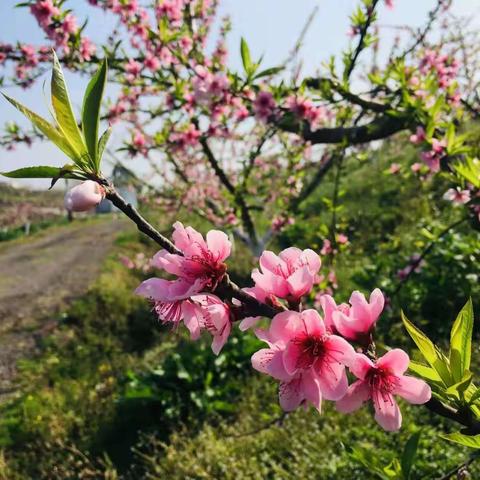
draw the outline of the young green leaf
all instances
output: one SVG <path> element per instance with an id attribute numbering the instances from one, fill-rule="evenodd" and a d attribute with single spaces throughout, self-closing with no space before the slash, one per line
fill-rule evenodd
<path id="1" fill-rule="evenodd" d="M 480 389 L 477 388 L 473 393 L 468 401 L 468 402 L 470 405 L 480 398 Z"/>
<path id="2" fill-rule="evenodd" d="M 410 436 L 404 448 L 401 460 L 401 468 L 404 480 L 410 480 L 411 471 L 417 451 L 420 438 L 421 434 L 421 431 L 418 431 Z"/>
<path id="3" fill-rule="evenodd" d="M 470 367 L 472 343 L 473 321 L 474 321 L 472 300 L 470 299 L 462 309 L 456 319 L 451 330 L 450 343 L 450 353 L 449 355 L 453 378 L 456 382 L 460 382 L 465 373 Z"/>
<path id="4" fill-rule="evenodd" d="M 71 159 L 78 164 L 79 158 L 76 154 L 63 134 L 57 127 L 51 124 L 46 120 L 12 98 L 7 95 L 2 93 L 2 94 L 9 102 L 29 119 L 35 127 L 39 130 Z"/>
<path id="5" fill-rule="evenodd" d="M 414 361 L 410 360 L 409 366 L 409 370 L 415 374 L 429 381 L 438 382 L 442 382 L 441 378 L 435 370 L 428 366 Z"/>
<path id="6" fill-rule="evenodd" d="M 98 142 L 98 162 L 99 164 L 103 156 L 104 151 L 110 137 L 112 131 L 111 127 L 108 127 L 106 131 L 103 133 Z"/>
<path id="7" fill-rule="evenodd" d="M 406 329 L 427 362 L 438 374 L 446 386 L 452 385 L 452 378 L 449 369 L 448 359 L 445 356 L 433 343 L 429 338 L 409 321 L 402 311 L 402 320 Z"/>
<path id="8" fill-rule="evenodd" d="M 82 111 L 82 126 L 84 138 L 91 158 L 93 159 L 98 170 L 100 162 L 100 158 L 98 155 L 98 134 L 100 119 L 100 114 L 101 104 L 106 83 L 107 75 L 107 61 L 104 60 L 101 66 L 89 82 L 85 93 Z"/>
<path id="9" fill-rule="evenodd" d="M 472 448 L 476 449 L 480 449 L 480 435 L 476 435 L 472 436 L 462 434 L 459 432 L 455 432 L 450 434 L 441 434 L 440 436 L 445 439 L 449 441 L 453 442 Z"/>
<path id="10" fill-rule="evenodd" d="M 240 49 L 241 51 L 241 56 L 244 69 L 245 73 L 250 76 L 252 64 L 250 52 L 248 45 L 244 38 L 242 36 L 241 41 Z"/>
<path id="11" fill-rule="evenodd" d="M 271 67 L 273 68 L 269 68 L 260 72 L 254 76 L 253 80 L 256 80 L 263 77 L 270 76 L 274 75 L 284 70 L 284 67 Z"/>
<path id="12" fill-rule="evenodd" d="M 458 174 L 465 178 L 468 181 L 478 188 L 480 188 L 480 159 L 467 157 L 464 162 L 460 162 L 454 165 L 454 168 Z"/>
<path id="13" fill-rule="evenodd" d="M 27 167 L 7 172 L 0 172 L 0 174 L 6 177 L 13 178 L 53 178 L 60 174 L 62 170 L 61 168 L 48 166 L 36 166 L 32 167 Z"/>
<path id="14" fill-rule="evenodd" d="M 458 399 L 462 399 L 466 390 L 467 390 L 470 385 L 472 381 L 472 372 L 466 371 L 462 379 L 458 382 L 448 387 L 445 391 L 446 395 L 451 395 Z"/>
<path id="15" fill-rule="evenodd" d="M 53 52 L 54 63 L 52 72 L 51 89 L 52 104 L 59 127 L 68 141 L 71 147 L 75 152 L 78 158 L 82 159 L 92 167 L 94 166 L 89 154 L 76 120 L 70 100 L 62 69 L 55 52 Z"/>

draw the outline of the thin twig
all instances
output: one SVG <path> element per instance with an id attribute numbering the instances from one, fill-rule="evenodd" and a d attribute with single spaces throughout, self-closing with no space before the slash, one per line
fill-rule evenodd
<path id="1" fill-rule="evenodd" d="M 427 246 L 415 260 L 415 261 L 410 264 L 410 268 L 408 272 L 404 278 L 400 281 L 395 290 L 391 293 L 389 297 L 392 298 L 399 293 L 403 286 L 409 279 L 413 273 L 424 259 L 431 251 L 437 242 L 455 228 L 459 225 L 468 220 L 469 217 L 465 217 L 461 219 L 456 221 L 442 230 L 435 240 L 431 241 Z"/>
<path id="2" fill-rule="evenodd" d="M 437 478 L 437 480 L 448 480 L 454 476 L 455 475 L 457 475 L 463 471 L 466 471 L 469 465 L 473 463 L 474 461 L 480 457 L 480 452 L 475 452 L 464 462 L 461 464 L 455 467 L 444 475 L 440 477 Z"/>

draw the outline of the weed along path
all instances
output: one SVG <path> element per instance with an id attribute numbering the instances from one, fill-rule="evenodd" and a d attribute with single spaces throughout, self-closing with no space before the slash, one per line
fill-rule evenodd
<path id="1" fill-rule="evenodd" d="M 16 241 L 0 244 L 0 401 L 14 390 L 12 381 L 16 373 L 16 363 L 18 359 L 30 355 L 35 351 L 38 340 L 56 326 L 56 316 L 66 308 L 71 300 L 85 293 L 100 271 L 102 262 L 112 246 L 117 234 L 128 227 L 128 222 L 112 219 L 103 221 L 83 222 L 53 229 L 24 241 Z"/>

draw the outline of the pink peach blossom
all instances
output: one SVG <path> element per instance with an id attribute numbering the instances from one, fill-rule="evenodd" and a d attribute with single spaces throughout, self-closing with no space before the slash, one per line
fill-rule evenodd
<path id="1" fill-rule="evenodd" d="M 285 411 L 292 411 L 302 403 L 307 402 L 313 404 L 320 412 L 322 399 L 337 400 L 343 397 L 347 391 L 348 385 L 345 369 L 345 365 L 349 365 L 354 356 L 353 347 L 345 340 L 338 336 L 329 334 L 319 314 L 314 310 L 306 310 L 301 313 L 292 311 L 288 311 L 277 314 L 273 319 L 268 331 L 257 331 L 258 337 L 268 343 L 269 347 L 258 351 L 252 357 L 252 366 L 257 370 L 281 381 L 279 392 L 280 404 Z"/>
<path id="2" fill-rule="evenodd" d="M 416 133 L 411 135 L 410 138 L 410 142 L 414 144 L 419 144 L 425 141 L 426 139 L 426 133 L 423 127 L 419 126 L 418 126 L 416 130 Z"/>
<path id="3" fill-rule="evenodd" d="M 141 284 L 139 294 L 143 294 L 152 282 L 156 285 L 160 285 L 163 289 L 160 296 L 151 298 L 164 302 L 175 302 L 187 299 L 204 291 L 213 291 L 226 274 L 226 266 L 223 262 L 229 256 L 231 249 L 231 244 L 226 234 L 217 230 L 208 231 L 205 241 L 200 233 L 190 227 L 185 227 L 179 222 L 175 222 L 174 227 L 173 239 L 177 248 L 183 252 L 183 256 L 170 253 L 165 250 L 159 251 L 152 260 L 152 266 L 161 269 L 179 278 L 172 281 L 158 282 L 162 279 L 149 279 Z"/>
<path id="4" fill-rule="evenodd" d="M 452 202 L 459 205 L 468 203 L 471 199 L 471 195 L 469 190 L 461 190 L 458 186 L 456 189 L 452 188 L 448 189 L 443 196 L 444 199 Z"/>
<path id="5" fill-rule="evenodd" d="M 377 287 L 371 294 L 368 302 L 364 295 L 357 290 L 352 293 L 349 301 L 350 305 L 348 309 L 344 307 L 332 313 L 332 318 L 335 329 L 343 336 L 348 339 L 363 342 L 368 341 L 368 337 L 375 325 L 384 307 L 385 300 L 381 291 Z"/>
<path id="6" fill-rule="evenodd" d="M 399 349 L 395 349 L 388 352 L 375 362 L 362 354 L 355 354 L 354 360 L 349 367 L 351 372 L 359 379 L 349 387 L 346 394 L 336 405 L 339 412 L 350 413 L 361 407 L 363 403 L 371 399 L 375 410 L 375 419 L 386 431 L 397 431 L 401 427 L 402 417 L 399 407 L 395 400 L 394 395 L 402 396 L 407 402 L 414 404 L 423 404 L 429 401 L 431 397 L 431 388 L 422 380 L 404 375 L 409 365 L 409 357 L 405 352 Z"/>
<path id="7" fill-rule="evenodd" d="M 296 301 L 311 290 L 314 283 L 315 277 L 320 268 L 321 264 L 320 258 L 313 250 L 307 249 L 303 251 L 293 246 L 282 251 L 278 256 L 274 253 L 267 250 L 262 253 L 259 260 L 261 270 L 255 269 L 252 273 L 252 278 L 255 282 L 256 286 L 261 288 L 265 292 L 272 294 L 280 298 Z"/>
<path id="8" fill-rule="evenodd" d="M 85 37 L 84 36 L 81 40 L 80 47 L 80 51 L 79 49 L 81 59 L 85 61 L 90 61 L 93 54 L 94 56 L 96 49 L 96 45 L 92 43 L 89 38 Z"/>
<path id="9" fill-rule="evenodd" d="M 41 27 L 44 28 L 48 27 L 52 21 L 52 17 L 60 15 L 60 10 L 54 4 L 52 0 L 38 0 L 30 6 L 30 10 L 34 16 Z"/>
<path id="10" fill-rule="evenodd" d="M 259 120 L 263 121 L 267 121 L 273 114 L 276 107 L 276 103 L 273 96 L 270 92 L 264 91 L 260 91 L 256 97 L 253 103 L 253 108 L 255 115 Z"/>

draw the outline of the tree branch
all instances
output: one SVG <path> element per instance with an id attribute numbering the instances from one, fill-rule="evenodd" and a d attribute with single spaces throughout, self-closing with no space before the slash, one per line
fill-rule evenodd
<path id="1" fill-rule="evenodd" d="M 457 474 L 457 478 L 469 478 L 469 476 L 464 477 L 460 477 L 459 474 L 466 471 L 468 467 L 477 459 L 480 457 L 480 452 L 477 451 L 470 456 L 466 461 L 452 469 L 444 475 L 438 478 L 437 480 L 448 480 Z"/>
<path id="2" fill-rule="evenodd" d="M 200 140 L 203 150 L 210 164 L 223 185 L 234 198 L 234 201 L 240 210 L 242 222 L 254 247 L 258 246 L 258 240 L 254 224 L 250 214 L 249 208 L 245 201 L 243 196 L 230 181 L 218 162 L 210 147 L 206 138 L 201 136 Z"/>
<path id="3" fill-rule="evenodd" d="M 375 9 L 377 5 L 379 0 L 373 0 L 372 4 L 368 7 L 367 14 L 367 18 L 360 31 L 360 34 L 357 46 L 350 61 L 349 65 L 347 69 L 344 73 L 344 79 L 347 80 L 349 79 L 356 65 L 356 63 L 360 54 L 365 47 L 365 39 L 368 31 L 373 21 L 375 15 Z"/>
<path id="4" fill-rule="evenodd" d="M 337 83 L 333 80 L 328 78 L 309 78 L 304 81 L 307 87 L 315 89 L 321 89 L 322 83 L 326 83 L 343 98 L 354 104 L 371 111 L 379 113 L 382 113 L 386 111 L 390 108 L 388 105 L 365 99 L 351 92 Z"/>
<path id="5" fill-rule="evenodd" d="M 290 117 L 285 117 L 279 121 L 278 126 L 285 131 L 297 134 L 313 144 L 334 144 L 347 143 L 351 145 L 365 143 L 386 138 L 409 127 L 411 120 L 405 116 L 399 116 L 395 117 L 387 115 L 383 115 L 364 125 L 349 127 L 322 128 L 312 131 L 308 125 L 304 123 L 292 122 Z"/>

